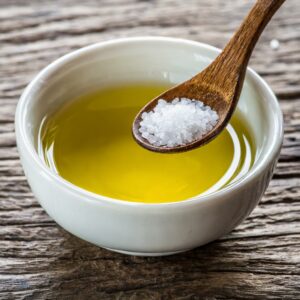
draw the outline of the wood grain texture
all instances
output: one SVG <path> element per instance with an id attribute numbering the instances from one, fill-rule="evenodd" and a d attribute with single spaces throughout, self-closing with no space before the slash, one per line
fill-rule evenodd
<path id="1" fill-rule="evenodd" d="M 89 44 L 118 37 L 144 35 L 158 35 L 189 38 L 223 47 L 254 1 L 242 0 L 191 0 L 187 1 L 173 0 L 140 1 L 136 0 L 51 0 L 0 0 L 0 299 L 300 299 L 300 66 L 300 0 L 290 0 L 286 2 L 263 34 L 249 64 L 265 78 L 279 97 L 285 120 L 285 139 L 278 166 L 267 192 L 257 208 L 243 223 L 230 234 L 211 244 L 180 255 L 161 258 L 148 258 L 130 257 L 103 250 L 72 236 L 63 230 L 46 214 L 32 195 L 20 165 L 16 148 L 13 121 L 16 104 L 23 89 L 39 70 L 58 57 L 70 51 Z M 280 40 L 280 48 L 276 51 L 272 50 L 269 44 L 272 39 Z"/>

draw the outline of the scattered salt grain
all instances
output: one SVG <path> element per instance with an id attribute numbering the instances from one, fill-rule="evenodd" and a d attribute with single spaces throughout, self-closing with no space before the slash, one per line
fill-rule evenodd
<path id="1" fill-rule="evenodd" d="M 143 113 L 139 130 L 142 136 L 155 146 L 162 146 L 173 147 L 186 144 L 198 139 L 214 128 L 219 118 L 218 114 L 208 106 L 205 106 L 203 102 L 197 100 L 193 100 L 185 98 L 176 98 L 171 102 L 167 102 L 161 98 L 158 103 L 152 111 Z"/>
<path id="2" fill-rule="evenodd" d="M 270 41 L 270 45 L 271 49 L 276 50 L 280 47 L 280 44 L 278 40 L 277 39 L 273 39 Z"/>

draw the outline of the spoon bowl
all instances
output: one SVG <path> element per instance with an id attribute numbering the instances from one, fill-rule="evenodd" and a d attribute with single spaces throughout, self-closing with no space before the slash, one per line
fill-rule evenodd
<path id="1" fill-rule="evenodd" d="M 195 77 L 177 86 L 166 91 L 145 105 L 139 112 L 134 120 L 132 130 L 133 135 L 137 143 L 143 147 L 154 152 L 171 153 L 183 152 L 204 145 L 216 137 L 224 128 L 227 124 L 234 110 L 235 106 L 228 106 L 226 100 L 223 95 L 215 91 L 212 86 L 207 85 L 201 82 L 198 83 L 198 79 Z M 163 146 L 156 146 L 152 144 L 140 134 L 139 129 L 143 113 L 152 111 L 155 107 L 160 99 L 164 99 L 165 101 L 170 102 L 176 98 L 185 98 L 198 100 L 202 101 L 205 105 L 209 105 L 214 110 L 218 112 L 219 118 L 213 129 L 201 137 L 201 139 L 195 140 L 190 143 L 173 147 Z M 238 101 L 231 100 L 236 103 Z M 224 118 L 228 118 L 225 121 Z"/>

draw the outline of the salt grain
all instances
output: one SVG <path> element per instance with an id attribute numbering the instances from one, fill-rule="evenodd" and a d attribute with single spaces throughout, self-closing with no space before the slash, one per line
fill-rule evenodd
<path id="1" fill-rule="evenodd" d="M 278 40 L 276 39 L 274 39 L 270 41 L 270 46 L 273 50 L 277 50 L 280 46 L 280 44 Z"/>
<path id="2" fill-rule="evenodd" d="M 205 106 L 203 102 L 197 100 L 193 100 L 185 98 L 176 98 L 171 102 L 167 102 L 161 98 L 153 111 L 143 113 L 139 130 L 142 136 L 155 146 L 162 146 L 173 147 L 187 144 L 200 138 L 213 129 L 219 118 L 218 114 L 208 106 Z"/>

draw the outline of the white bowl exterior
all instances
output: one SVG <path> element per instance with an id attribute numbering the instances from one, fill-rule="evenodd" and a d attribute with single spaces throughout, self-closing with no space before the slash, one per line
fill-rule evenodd
<path id="1" fill-rule="evenodd" d="M 22 156 L 22 163 L 32 190 L 42 206 L 55 221 L 68 231 L 83 239 L 100 246 L 116 250 L 151 255 L 182 251 L 202 245 L 214 240 L 230 231 L 240 223 L 255 207 L 265 190 L 269 182 L 274 164 L 270 164 L 265 171 L 244 187 L 240 189 L 233 190 L 227 195 L 214 195 L 214 201 L 197 201 L 188 205 L 177 206 L 167 205 L 162 207 L 155 205 L 144 206 L 138 205 L 121 205 L 115 202 L 110 203 L 104 202 L 99 203 L 73 191 L 61 185 L 42 171 L 32 167 L 32 161 L 26 157 Z"/>
<path id="2" fill-rule="evenodd" d="M 111 199 L 90 193 L 72 185 L 50 171 L 38 156 L 34 147 L 38 126 L 45 113 L 56 108 L 74 96 L 96 87 L 123 82 L 152 81 L 178 83 L 190 77 L 206 66 L 217 55 L 218 50 L 202 44 L 184 40 L 154 37 L 125 39 L 94 45 L 77 51 L 58 60 L 44 70 L 28 87 L 20 100 L 16 114 L 16 136 L 22 164 L 27 178 L 34 194 L 48 214 L 61 226 L 78 237 L 103 247 L 125 252 L 148 255 L 164 254 L 187 250 L 207 243 L 230 231 L 249 215 L 263 194 L 269 182 L 278 157 L 282 140 L 282 116 L 275 96 L 261 78 L 252 71 L 248 72 L 238 109 L 251 121 L 249 125 L 252 129 L 255 141 L 259 149 L 256 161 L 251 171 L 245 177 L 228 187 L 210 195 L 195 198 L 181 202 L 162 204 L 150 204 L 134 203 Z"/>

